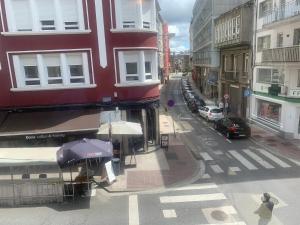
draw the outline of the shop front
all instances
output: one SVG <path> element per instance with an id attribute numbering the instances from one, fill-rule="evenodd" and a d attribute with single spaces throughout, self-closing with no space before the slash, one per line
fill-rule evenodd
<path id="1" fill-rule="evenodd" d="M 257 108 L 257 118 L 270 124 L 278 128 L 280 127 L 281 121 L 282 105 L 277 103 L 272 102 L 260 99 L 258 99 L 256 100 Z"/>

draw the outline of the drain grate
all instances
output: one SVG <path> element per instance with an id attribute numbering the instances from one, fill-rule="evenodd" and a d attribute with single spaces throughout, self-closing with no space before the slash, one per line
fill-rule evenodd
<path id="1" fill-rule="evenodd" d="M 254 135 L 251 137 L 257 138 L 261 138 L 262 136 L 257 134 L 255 135 Z"/>
<path id="2" fill-rule="evenodd" d="M 168 160 L 178 160 L 178 157 L 176 153 L 171 152 L 167 152 L 166 154 L 165 152 L 165 155 Z"/>
<path id="3" fill-rule="evenodd" d="M 229 218 L 228 217 L 228 216 L 224 211 L 218 210 L 216 210 L 212 212 L 211 215 L 213 218 L 219 221 L 224 221 Z"/>
<path id="4" fill-rule="evenodd" d="M 269 138 L 271 139 L 267 139 L 268 142 L 276 142 L 276 139 L 275 139 Z"/>

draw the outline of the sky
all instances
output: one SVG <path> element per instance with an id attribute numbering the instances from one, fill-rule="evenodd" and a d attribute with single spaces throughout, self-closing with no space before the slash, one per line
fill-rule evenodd
<path id="1" fill-rule="evenodd" d="M 171 51 L 179 52 L 182 51 L 189 50 L 189 27 L 192 15 L 192 11 L 195 0 L 158 0 L 161 8 L 161 14 L 163 18 L 169 25 L 169 33 L 175 33 L 175 37 L 170 40 L 170 45 Z"/>

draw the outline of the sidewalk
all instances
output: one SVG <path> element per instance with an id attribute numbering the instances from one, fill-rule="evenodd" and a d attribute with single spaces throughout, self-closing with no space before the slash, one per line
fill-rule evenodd
<path id="1" fill-rule="evenodd" d="M 250 124 L 251 130 L 251 134 L 252 132 L 251 139 L 256 143 L 258 143 L 269 149 L 274 152 L 288 157 L 294 159 L 300 160 L 300 140 L 294 139 L 291 140 L 282 138 L 279 135 L 259 126 L 260 125 L 254 124 L 256 123 L 252 123 Z M 212 105 L 216 104 L 212 101 L 214 100 L 209 99 L 200 93 L 199 89 L 198 88 L 197 89 L 194 81 L 190 76 L 189 78 L 190 82 L 195 93 L 207 103 L 207 105 Z"/>
<path id="2" fill-rule="evenodd" d="M 168 150 L 162 149 L 159 147 L 151 152 L 136 155 L 136 165 L 133 167 L 125 167 L 124 172 L 117 177 L 117 181 L 105 189 L 110 192 L 143 191 L 158 188 L 163 188 L 172 186 L 176 186 L 187 183 L 191 180 L 198 174 L 199 170 L 197 161 L 193 157 L 188 149 L 187 150 L 178 134 L 174 138 L 172 119 L 169 115 L 162 113 L 160 116 L 160 133 L 169 134 L 169 146 Z M 125 165 L 130 160 L 130 156 L 125 157 Z"/>

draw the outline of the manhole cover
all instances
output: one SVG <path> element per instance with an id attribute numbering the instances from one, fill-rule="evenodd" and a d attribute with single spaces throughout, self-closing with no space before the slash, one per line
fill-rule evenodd
<path id="1" fill-rule="evenodd" d="M 212 212 L 211 215 L 213 218 L 219 221 L 224 221 L 229 218 L 228 217 L 228 216 L 224 211 L 218 210 L 216 210 Z"/>
<path id="2" fill-rule="evenodd" d="M 166 158 L 170 160 L 177 160 L 178 158 L 176 153 L 168 152 L 166 153 L 165 154 Z"/>

